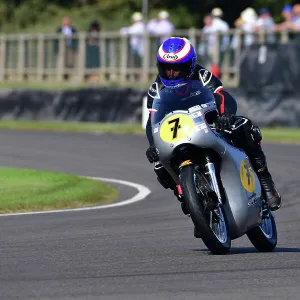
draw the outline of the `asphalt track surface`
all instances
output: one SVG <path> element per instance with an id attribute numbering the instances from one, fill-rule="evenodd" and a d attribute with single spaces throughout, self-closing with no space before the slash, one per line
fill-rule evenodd
<path id="1" fill-rule="evenodd" d="M 0 131 L 0 161 L 2 166 L 8 166 L 60 171 L 82 175 L 107 177 L 131 181 L 145 185 L 152 190 L 152 194 L 143 201 L 126 206 L 95 211 L 73 212 L 40 215 L 0 217 L 0 299 L 186 299 L 300 299 L 300 182 L 300 146 L 268 144 L 264 146 L 269 160 L 269 165 L 279 190 L 284 198 L 284 205 L 276 215 L 278 231 L 278 246 L 274 253 L 258 253 L 245 236 L 233 241 L 232 253 L 225 256 L 212 256 L 201 241 L 194 238 L 191 220 L 182 214 L 179 204 L 169 191 L 162 189 L 154 177 L 151 165 L 146 162 L 144 154 L 147 143 L 144 137 L 130 136 L 53 133 L 39 133 Z M 132 189 L 121 188 L 124 198 L 136 192 Z"/>

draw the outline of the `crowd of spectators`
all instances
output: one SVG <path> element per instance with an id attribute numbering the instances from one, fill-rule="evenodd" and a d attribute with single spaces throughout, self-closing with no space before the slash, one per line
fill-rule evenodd
<path id="1" fill-rule="evenodd" d="M 220 42 L 220 54 L 221 60 L 224 53 L 229 49 L 235 49 L 238 45 L 238 35 L 242 32 L 243 39 L 242 40 L 243 46 L 251 45 L 255 40 L 257 31 L 266 31 L 265 42 L 274 42 L 276 39 L 276 34 L 281 31 L 286 30 L 293 33 L 295 39 L 300 38 L 300 3 L 293 6 L 289 5 L 285 5 L 282 10 L 281 15 L 284 20 L 282 23 L 276 24 L 269 9 L 263 8 L 257 12 L 251 7 L 245 9 L 234 23 L 234 28 L 230 28 L 224 18 L 222 9 L 217 7 L 204 16 L 202 31 L 201 38 L 197 40 L 197 49 L 199 57 L 204 61 L 211 61 L 216 47 L 216 43 Z M 131 62 L 135 67 L 140 67 L 144 53 L 144 36 L 145 32 L 154 37 L 155 41 L 151 45 L 151 51 L 156 52 L 160 44 L 167 38 L 172 35 L 175 29 L 174 25 L 170 20 L 170 15 L 165 9 L 158 13 L 156 17 L 145 23 L 142 12 L 135 12 L 131 18 L 131 24 L 127 27 L 120 28 L 120 35 L 128 37 L 128 46 Z M 87 44 L 86 57 L 86 68 L 96 68 L 100 66 L 99 47 L 100 47 L 99 34 L 101 30 L 101 25 L 95 19 L 87 30 L 90 34 Z M 77 32 L 76 28 L 72 25 L 69 17 L 64 17 L 61 26 L 57 29 L 57 33 L 61 33 L 68 37 L 66 40 L 66 45 L 68 56 L 65 64 L 71 67 L 74 63 L 74 54 L 78 46 L 71 36 Z M 233 35 L 223 34 L 228 32 L 235 28 Z M 222 34 L 221 40 L 217 40 L 217 32 Z"/>
<path id="2" fill-rule="evenodd" d="M 154 19 L 149 20 L 149 22 L 144 22 L 143 18 L 143 14 L 140 12 L 135 12 L 132 16 L 132 25 L 128 27 L 123 27 L 120 31 L 121 35 L 129 35 L 129 50 L 132 55 L 131 56 L 134 65 L 140 67 L 142 58 L 144 53 L 144 33 L 146 32 L 150 35 L 155 37 L 154 47 L 150 48 L 156 52 L 160 44 L 171 35 L 175 28 L 173 24 L 169 19 L 169 13 L 162 9 Z"/>

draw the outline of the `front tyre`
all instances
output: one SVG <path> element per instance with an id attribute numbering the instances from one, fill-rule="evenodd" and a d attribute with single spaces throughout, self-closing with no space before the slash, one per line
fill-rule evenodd
<path id="1" fill-rule="evenodd" d="M 262 224 L 253 228 L 247 232 L 247 235 L 249 239 L 256 249 L 261 252 L 270 252 L 274 250 L 277 244 L 277 232 L 275 220 L 273 215 L 270 211 L 267 218 L 265 217 Z"/>
<path id="2" fill-rule="evenodd" d="M 205 177 L 202 173 L 195 171 L 195 165 L 189 165 L 182 168 L 180 172 L 180 181 L 186 205 L 189 211 L 192 220 L 197 230 L 201 233 L 201 237 L 204 243 L 213 254 L 224 254 L 228 253 L 231 247 L 231 239 L 229 233 L 227 219 L 222 205 L 218 205 L 218 207 L 212 211 L 207 209 L 207 203 L 211 200 L 207 198 L 211 191 L 211 189 Z"/>

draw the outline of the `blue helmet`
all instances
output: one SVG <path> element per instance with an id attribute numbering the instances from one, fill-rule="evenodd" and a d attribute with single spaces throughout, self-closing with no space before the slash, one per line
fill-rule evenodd
<path id="1" fill-rule="evenodd" d="M 181 84 L 192 75 L 197 59 L 196 52 L 193 46 L 188 39 L 184 38 L 176 37 L 172 37 L 163 42 L 158 51 L 157 58 L 157 65 L 160 78 L 163 84 L 167 87 L 175 88 Z M 173 70 L 173 72 L 167 71 L 169 70 Z"/>

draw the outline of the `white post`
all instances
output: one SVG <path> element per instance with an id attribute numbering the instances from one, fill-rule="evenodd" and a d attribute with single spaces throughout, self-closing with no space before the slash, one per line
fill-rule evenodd
<path id="1" fill-rule="evenodd" d="M 44 62 L 45 54 L 45 46 L 44 35 L 40 34 L 38 37 L 38 45 L 37 47 L 38 51 L 37 56 L 38 54 L 37 63 L 37 80 L 39 81 L 43 81 L 43 77 L 45 70 Z"/>
<path id="2" fill-rule="evenodd" d="M 143 0 L 142 6 L 143 20 L 143 21 L 145 25 L 146 26 L 148 18 L 149 3 L 148 2 L 150 1 L 146 0 Z"/>
<path id="3" fill-rule="evenodd" d="M 148 120 L 149 112 L 147 106 L 147 96 L 145 96 L 144 98 L 143 96 L 142 112 L 142 128 L 145 129 L 146 129 L 146 125 Z"/>
<path id="4" fill-rule="evenodd" d="M 23 35 L 19 35 L 18 46 L 19 47 L 18 52 L 19 50 L 18 57 L 18 81 L 22 82 L 24 80 L 25 70 L 25 36 Z"/>
<path id="5" fill-rule="evenodd" d="M 6 61 L 6 53 L 7 47 L 6 42 L 6 38 L 3 34 L 1 37 L 0 35 L 0 82 L 4 81 L 5 77 Z"/>
<path id="6" fill-rule="evenodd" d="M 86 52 L 87 44 L 86 46 L 87 41 L 87 37 L 85 32 L 81 32 L 77 35 L 79 42 L 79 53 L 77 69 L 78 79 L 77 77 L 78 83 L 80 83 L 84 82 L 85 78 L 86 66 Z"/>

